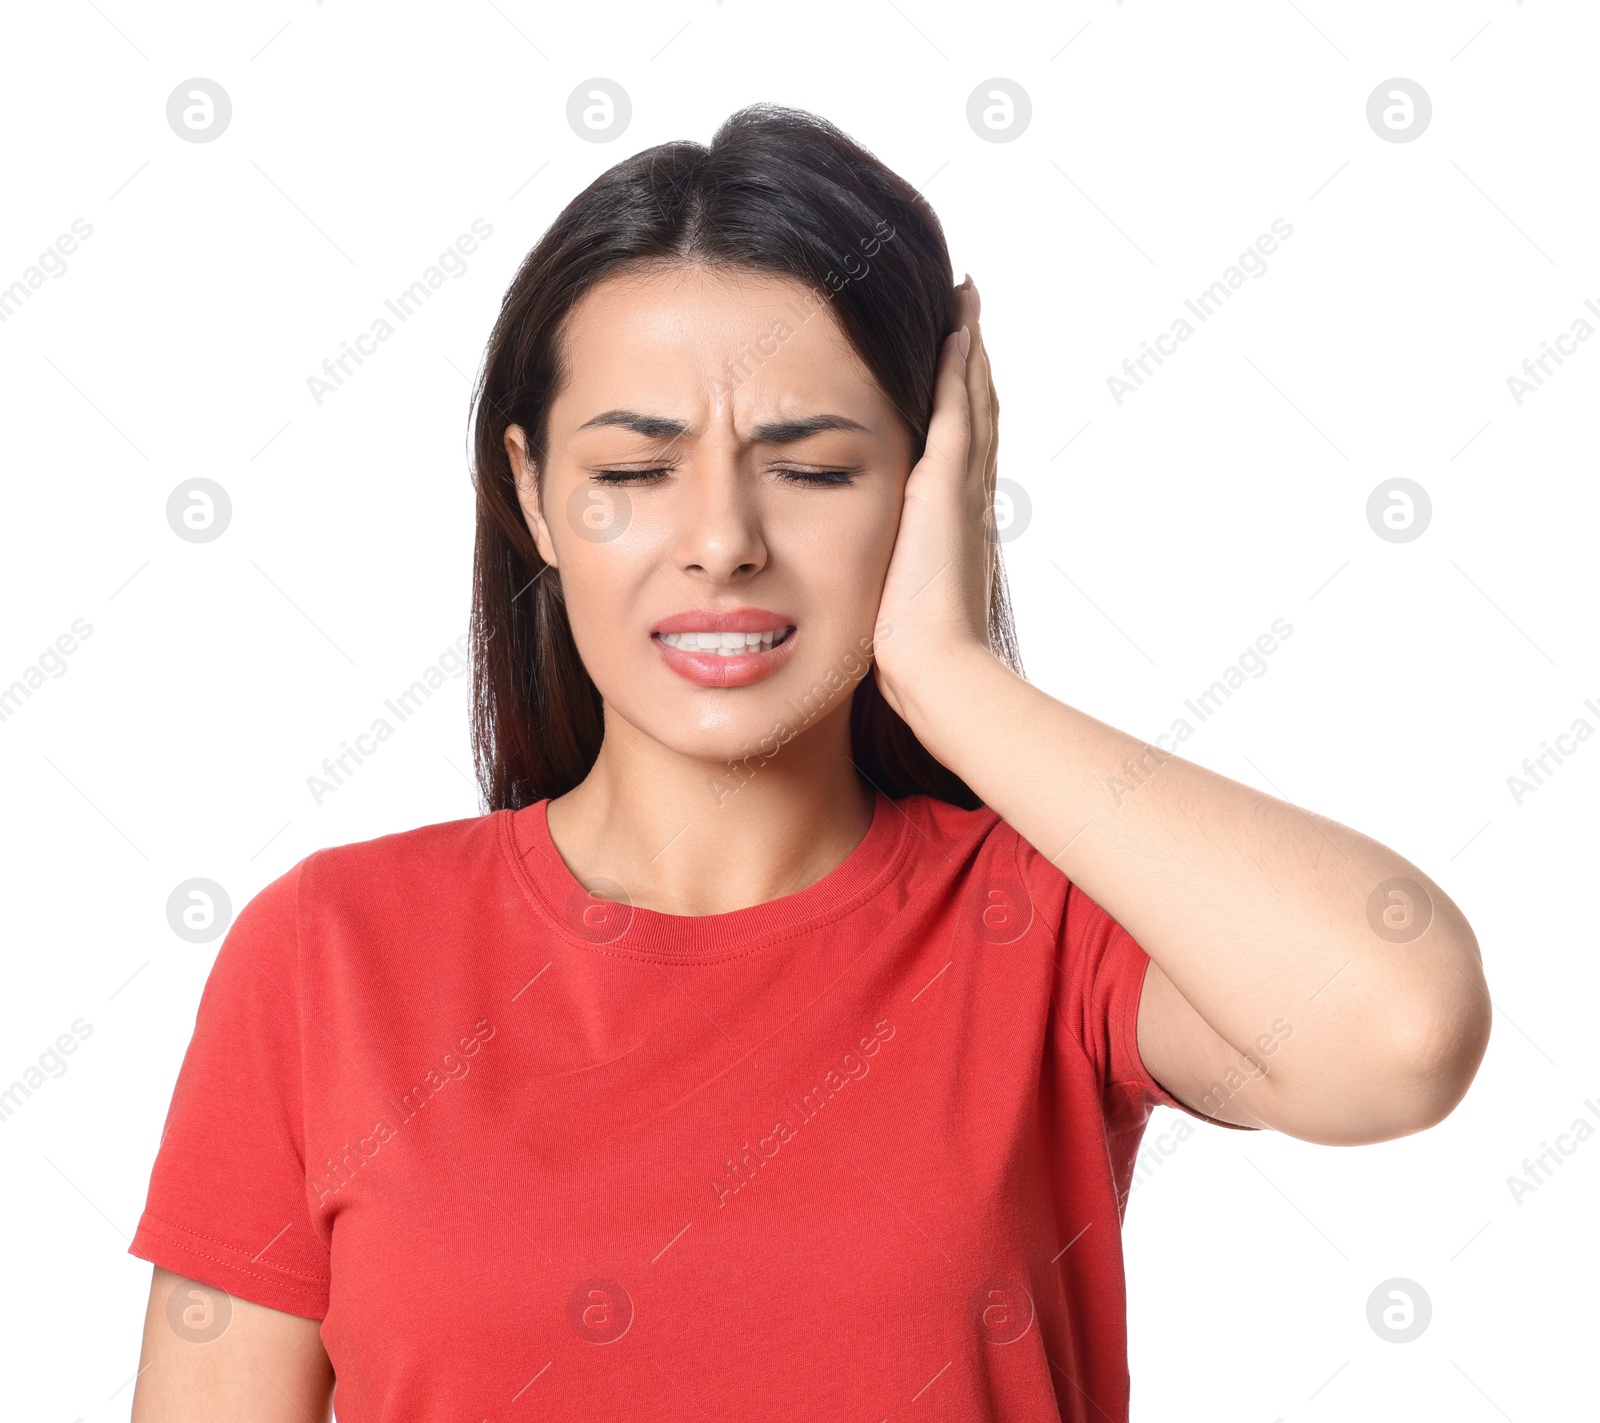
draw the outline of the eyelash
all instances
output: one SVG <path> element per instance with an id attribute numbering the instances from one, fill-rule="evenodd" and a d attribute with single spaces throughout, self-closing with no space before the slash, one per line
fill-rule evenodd
<path id="1" fill-rule="evenodd" d="M 827 469 L 811 471 L 776 469 L 775 472 L 788 482 L 806 487 L 819 488 L 851 484 L 856 471 L 847 469 Z M 603 484 L 623 484 L 673 472 L 669 466 L 649 469 L 629 471 L 599 471 L 591 475 L 592 481 Z"/>

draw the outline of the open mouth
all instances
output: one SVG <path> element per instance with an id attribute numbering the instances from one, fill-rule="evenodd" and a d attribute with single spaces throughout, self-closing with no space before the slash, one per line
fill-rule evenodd
<path id="1" fill-rule="evenodd" d="M 688 631 L 673 633 L 657 633 L 652 635 L 664 645 L 685 652 L 722 657 L 736 657 L 769 652 L 786 642 L 795 630 L 793 624 L 761 631 L 740 632 Z"/>
<path id="2" fill-rule="evenodd" d="M 727 689 L 746 686 L 774 675 L 791 658 L 796 641 L 796 626 L 782 613 L 752 608 L 723 612 L 682 613 L 661 621 L 666 625 L 653 630 L 650 637 L 667 668 L 687 681 L 706 688 Z"/>

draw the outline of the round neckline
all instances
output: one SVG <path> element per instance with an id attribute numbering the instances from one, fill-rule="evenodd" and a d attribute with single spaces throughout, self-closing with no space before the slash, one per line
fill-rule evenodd
<path id="1" fill-rule="evenodd" d="M 548 828 L 548 797 L 516 810 L 501 810 L 502 846 L 525 895 L 565 940 L 596 951 L 661 962 L 710 962 L 738 957 L 836 922 L 870 900 L 901 867 L 909 844 L 910 821 L 897 803 L 875 788 L 872 820 L 864 836 L 837 866 L 803 890 L 740 909 L 708 915 L 681 915 L 619 904 L 615 911 L 593 909 L 596 904 L 561 857 Z"/>

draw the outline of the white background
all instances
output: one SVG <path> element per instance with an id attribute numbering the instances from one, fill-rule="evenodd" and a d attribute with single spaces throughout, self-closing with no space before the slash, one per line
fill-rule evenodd
<path id="1" fill-rule="evenodd" d="M 480 812 L 468 751 L 465 677 L 453 681 L 320 806 L 306 779 L 466 630 L 473 517 L 465 454 L 468 385 L 512 272 L 560 207 L 608 165 L 658 141 L 708 138 L 729 111 L 763 98 L 822 112 L 925 191 L 945 224 L 957 273 L 974 273 L 1004 409 L 1000 473 L 1027 489 L 1033 521 L 1005 546 L 1029 676 L 1057 697 L 1151 739 L 1278 617 L 1294 632 L 1182 754 L 1368 832 L 1424 867 L 1465 910 L 1481 941 L 1497 1022 L 1479 1081 L 1451 1119 L 1417 1138 L 1349 1150 L 1203 1127 L 1141 1174 L 1125 1223 L 1135 1419 L 1531 1419 L 1591 1416 L 1599 1139 L 1518 1204 L 1506 1179 L 1600 1099 L 1592 899 L 1599 737 L 1517 805 L 1506 778 L 1600 699 L 1592 597 L 1599 341 L 1589 341 L 1519 406 L 1506 379 L 1600 299 L 1595 169 L 1600 21 L 1580 3 L 1332 4 L 1327 0 L 963 6 L 907 0 L 787 7 L 741 0 L 541 8 L 524 0 L 216 6 L 72 0 L 6 8 L 4 285 L 81 217 L 94 233 L 0 328 L 5 473 L 0 686 L 20 676 L 79 617 L 94 632 L 0 729 L 6 929 L 0 1081 L 22 1072 L 78 1017 L 93 1035 L 0 1129 L 6 1199 L 5 1413 L 43 1421 L 126 1418 L 150 1267 L 125 1253 L 214 944 L 184 943 L 166 924 L 168 893 L 195 875 L 224 884 L 235 907 L 314 848 Z M 1279 217 L 1294 227 L 1267 267 L 1120 406 L 1105 380 Z M 444 289 L 320 407 L 305 381 L 479 217 L 495 230 Z M 565 121 L 568 93 L 596 75 L 628 90 L 634 118 L 613 143 L 582 142 Z M 186 543 L 165 522 L 170 491 L 202 475 L 229 491 L 233 522 L 216 542 Z M 165 120 L 168 94 L 197 75 L 229 92 L 234 117 L 213 143 L 181 142 Z M 1398 75 L 1427 89 L 1434 117 L 1415 142 L 1384 142 L 1366 123 L 1368 93 Z M 985 143 L 966 122 L 967 95 L 997 75 L 1029 92 L 1034 117 L 1014 142 Z M 1399 475 L 1429 491 L 1433 522 L 1417 540 L 1388 543 L 1367 525 L 1368 494 Z M 1425 1288 L 1434 1318 L 1414 1343 L 1381 1340 L 1365 1315 L 1372 1288 L 1394 1276 Z M 1180 1121 L 1158 1109 L 1148 1143 Z"/>

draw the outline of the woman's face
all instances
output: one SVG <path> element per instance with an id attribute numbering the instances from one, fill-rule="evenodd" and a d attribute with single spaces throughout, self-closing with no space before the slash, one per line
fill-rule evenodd
<path id="1" fill-rule="evenodd" d="M 619 275 L 596 286 L 573 308 L 565 332 L 566 381 L 550 410 L 547 461 L 537 488 L 524 459 L 523 431 L 513 426 L 506 437 L 525 512 L 542 556 L 559 571 L 576 646 L 611 715 L 684 755 L 721 760 L 766 753 L 845 705 L 869 665 L 874 626 L 910 464 L 910 437 L 894 407 L 850 346 L 821 296 L 782 276 L 662 265 Z"/>

